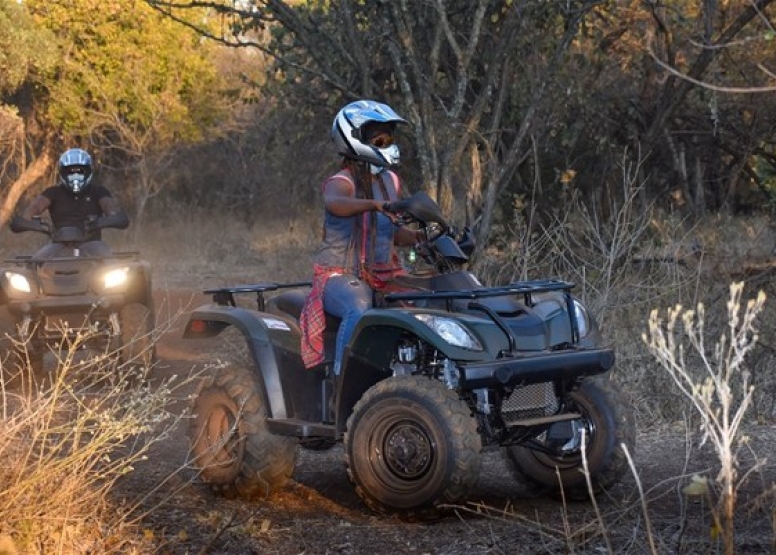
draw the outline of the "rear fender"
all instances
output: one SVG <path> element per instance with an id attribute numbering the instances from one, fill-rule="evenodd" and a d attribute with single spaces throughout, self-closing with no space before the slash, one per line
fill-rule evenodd
<path id="1" fill-rule="evenodd" d="M 273 342 L 279 343 L 291 349 L 300 342 L 298 328 L 290 322 L 275 315 L 235 307 L 211 304 L 199 307 L 191 313 L 183 334 L 183 338 L 200 339 L 215 337 L 232 325 L 240 330 L 245 339 L 251 355 L 260 374 L 264 387 L 266 405 L 272 418 L 284 419 L 290 417 L 290 410 L 283 391 L 280 374 L 281 370 L 276 355 Z"/>

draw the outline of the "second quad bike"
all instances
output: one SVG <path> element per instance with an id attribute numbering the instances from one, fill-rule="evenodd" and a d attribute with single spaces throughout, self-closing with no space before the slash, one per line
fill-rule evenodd
<path id="1" fill-rule="evenodd" d="M 0 341 L 7 376 L 22 377 L 29 371 L 36 379 L 45 376 L 44 355 L 49 352 L 57 353 L 75 347 L 116 354 L 121 364 L 148 369 L 155 357 L 152 335 L 155 323 L 150 264 L 140 259 L 138 252 L 116 252 L 106 256 L 94 256 L 83 252 L 85 243 L 95 240 L 95 234 L 78 227 L 53 228 L 49 222 L 40 219 L 28 220 L 17 218 L 12 221 L 11 228 L 14 232 L 32 231 L 42 233 L 50 237 L 51 242 L 60 246 L 55 256 L 22 255 L 4 260 L 0 272 Z M 94 226 L 94 220 L 84 227 Z"/>
<path id="2" fill-rule="evenodd" d="M 418 223 L 426 239 L 416 248 L 432 272 L 403 278 L 406 291 L 376 296 L 375 307 L 363 314 L 347 347 L 340 374 L 333 374 L 331 361 L 339 320 L 327 315 L 325 338 L 327 362 L 308 371 L 301 361 L 299 318 L 310 283 L 265 283 L 206 290 L 215 300 L 192 311 L 183 337 L 212 339 L 228 329 L 238 329 L 250 353 L 246 364 L 226 363 L 205 380 L 192 405 L 191 449 L 202 477 L 216 491 L 229 496 L 263 495 L 283 484 L 293 472 L 298 444 L 311 449 L 325 449 L 342 440 L 347 473 L 361 499 L 374 511 L 413 520 L 437 517 L 441 507 L 465 501 L 476 485 L 484 448 L 501 448 L 516 478 L 539 490 L 581 500 L 617 483 L 628 468 L 622 443 L 632 452 L 635 440 L 634 419 L 622 392 L 606 375 L 614 363 L 614 350 L 600 346 L 601 334 L 594 319 L 572 294 L 573 284 L 556 279 L 525 281 L 487 288 L 470 272 L 462 269 L 475 245 L 468 228 L 460 232 L 445 222 L 436 204 L 423 193 L 389 205 L 402 223 Z M 256 295 L 256 309 L 237 301 L 245 294 Z M 590 485 L 583 471 L 585 457 Z"/>

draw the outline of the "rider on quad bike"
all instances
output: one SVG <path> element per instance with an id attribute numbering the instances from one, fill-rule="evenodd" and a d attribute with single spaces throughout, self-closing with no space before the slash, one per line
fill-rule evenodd
<path id="1" fill-rule="evenodd" d="M 93 182 L 94 170 L 91 156 L 82 148 L 70 148 L 62 154 L 58 163 L 58 183 L 46 189 L 18 216 L 13 219 L 10 227 L 13 232 L 36 231 L 47 235 L 52 239 L 32 256 L 20 256 L 4 261 L 12 266 L 0 270 L 0 339 L 6 355 L 11 354 L 4 362 L 6 376 L 22 376 L 20 370 L 31 369 L 33 374 L 42 373 L 44 353 L 51 350 L 68 348 L 68 340 L 80 335 L 100 337 L 89 346 L 118 352 L 122 361 L 146 364 L 152 357 L 150 334 L 154 324 L 150 282 L 150 269 L 147 263 L 138 260 L 137 253 L 114 253 L 101 237 L 101 228 L 128 228 L 128 218 L 108 189 Z M 131 346 L 133 336 L 143 337 L 138 344 Z M 40 218 L 47 210 L 51 223 Z"/>
<path id="2" fill-rule="evenodd" d="M 556 279 L 530 280 L 487 288 L 466 266 L 475 246 L 470 229 L 458 230 L 446 222 L 438 205 L 422 191 L 400 200 L 398 180 L 389 168 L 398 161 L 398 150 L 392 143 L 394 126 L 404 122 L 385 104 L 360 100 L 343 108 L 334 121 L 332 136 L 344 158 L 343 169 L 324 183 L 325 218 L 323 243 L 316 254 L 313 282 L 261 283 L 208 289 L 214 301 L 192 310 L 183 337 L 199 340 L 214 339 L 213 365 L 192 402 L 189 433 L 194 464 L 213 490 L 229 497 L 263 497 L 286 482 L 295 469 L 297 446 L 322 451 L 342 441 L 346 472 L 363 502 L 377 512 L 411 520 L 437 518 L 449 507 L 465 501 L 477 485 L 483 450 L 501 449 L 514 478 L 531 489 L 568 499 L 586 499 L 616 485 L 628 470 L 626 452 L 634 452 L 635 424 L 627 398 L 607 375 L 614 364 L 614 351 L 605 345 L 593 315 L 571 294 L 575 284 Z M 394 262 L 393 244 L 411 244 L 430 270 L 406 275 Z M 236 298 L 255 294 L 255 310 Z"/>
<path id="3" fill-rule="evenodd" d="M 16 219 L 12 224 L 12 231 L 22 231 L 25 224 L 33 226 L 32 220 L 39 217 L 48 209 L 53 228 L 78 227 L 89 236 L 89 241 L 81 243 L 79 247 L 83 255 L 104 256 L 110 255 L 110 248 L 101 239 L 101 229 L 105 227 L 124 229 L 128 227 L 129 221 L 126 214 L 120 207 L 116 200 L 104 186 L 93 183 L 93 165 L 91 156 L 84 149 L 74 148 L 64 152 L 58 162 L 59 183 L 43 191 L 23 212 L 22 217 L 26 222 Z M 52 258 L 64 253 L 66 247 L 59 243 L 53 242 L 44 246 L 35 256 L 43 258 Z"/>
<path id="4" fill-rule="evenodd" d="M 390 106 L 371 100 L 358 100 L 341 109 L 334 119 L 331 136 L 338 151 L 343 157 L 340 171 L 326 179 L 322 186 L 325 210 L 322 242 L 314 256 L 314 267 L 312 288 L 302 313 L 301 326 L 303 331 L 302 355 L 308 369 L 321 364 L 324 358 L 322 336 L 325 312 L 342 320 L 337 337 L 333 373 L 339 374 L 343 352 L 361 315 L 373 305 L 373 291 L 391 290 L 391 277 L 400 270 L 393 246 L 412 246 L 420 240 L 420 232 L 395 225 L 396 217 L 387 208 L 401 197 L 401 181 L 392 168 L 399 166 L 400 156 L 398 145 L 394 144 L 394 132 L 398 124 L 407 124 Z"/>

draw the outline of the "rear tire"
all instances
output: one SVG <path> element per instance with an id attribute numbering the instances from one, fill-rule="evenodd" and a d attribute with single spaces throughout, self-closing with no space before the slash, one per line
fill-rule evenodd
<path id="1" fill-rule="evenodd" d="M 593 496 L 618 483 L 628 468 L 627 459 L 621 445 L 625 445 L 632 457 L 635 451 L 635 426 L 631 408 L 619 387 L 609 379 L 599 377 L 584 380 L 578 389 L 570 394 L 571 410 L 582 414 L 581 423 L 586 432 L 587 440 L 586 451 L 588 470 L 590 474 Z M 590 493 L 584 473 L 581 447 L 556 456 L 518 445 L 505 448 L 507 462 L 518 481 L 527 485 L 537 492 L 558 496 L 562 493 L 566 499 L 580 501 L 590 499 Z"/>
<path id="2" fill-rule="evenodd" d="M 465 499 L 477 482 L 481 461 L 480 454 L 482 446 L 476 423 L 467 405 L 440 382 L 419 376 L 398 376 L 381 381 L 368 390 L 355 406 L 347 425 L 344 443 L 347 471 L 357 493 L 369 508 L 377 512 L 391 514 L 407 520 L 425 520 L 438 517 L 441 511 L 439 505 L 457 503 Z"/>
<path id="3" fill-rule="evenodd" d="M 229 497 L 264 497 L 283 486 L 293 473 L 296 460 L 297 439 L 273 435 L 267 428 L 266 422 L 267 414 L 263 387 L 252 371 L 242 366 L 232 365 L 218 371 L 217 375 L 206 380 L 203 384 L 193 403 L 193 419 L 190 425 L 189 434 L 195 465 L 201 469 L 200 474 L 216 493 Z"/>

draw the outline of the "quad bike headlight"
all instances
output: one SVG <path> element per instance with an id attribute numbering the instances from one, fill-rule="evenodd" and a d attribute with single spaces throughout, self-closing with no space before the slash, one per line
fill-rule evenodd
<path id="1" fill-rule="evenodd" d="M 128 267 L 121 267 L 119 268 L 114 268 L 108 271 L 102 276 L 103 286 L 106 289 L 113 289 L 122 286 L 127 282 L 129 269 Z"/>
<path id="2" fill-rule="evenodd" d="M 582 303 L 575 299 L 573 300 L 574 312 L 574 317 L 576 320 L 580 338 L 584 338 L 591 332 L 590 319 L 587 310 Z"/>
<path id="3" fill-rule="evenodd" d="M 5 276 L 11 288 L 19 292 L 26 293 L 31 293 L 31 285 L 28 279 L 23 275 L 19 273 L 10 271 L 6 271 Z"/>
<path id="4" fill-rule="evenodd" d="M 483 348 L 479 341 L 462 325 L 457 320 L 447 317 L 430 314 L 414 314 L 415 318 L 422 322 L 443 338 L 445 341 L 454 346 L 482 352 Z"/>

